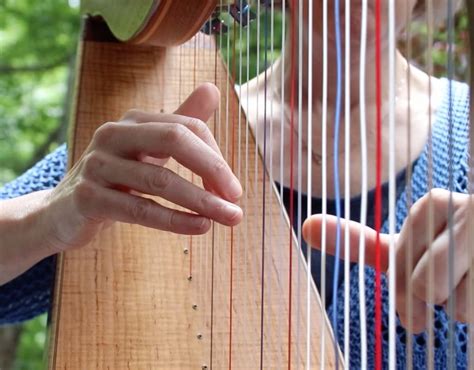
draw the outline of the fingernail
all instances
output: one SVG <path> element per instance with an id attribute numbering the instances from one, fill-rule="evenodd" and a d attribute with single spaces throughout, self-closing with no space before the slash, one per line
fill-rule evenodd
<path id="1" fill-rule="evenodd" d="M 231 184 L 230 188 L 230 192 L 229 192 L 232 199 L 232 200 L 236 200 L 240 198 L 242 195 L 242 188 L 240 182 L 239 183 L 238 179 L 234 178 Z"/>
<path id="2" fill-rule="evenodd" d="M 241 216 L 242 212 L 241 208 L 233 204 L 226 204 L 225 209 L 225 211 L 227 215 L 227 220 L 231 222 L 235 221 L 237 218 Z"/>

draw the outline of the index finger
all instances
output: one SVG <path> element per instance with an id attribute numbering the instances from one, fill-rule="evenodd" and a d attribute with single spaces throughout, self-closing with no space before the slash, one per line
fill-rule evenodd
<path id="1" fill-rule="evenodd" d="M 363 228 L 361 224 L 350 220 L 347 224 L 344 219 L 340 219 L 341 231 L 340 245 L 343 246 L 345 239 L 345 227 L 349 228 L 350 253 L 349 258 L 351 262 L 359 262 L 360 237 L 362 230 L 364 230 L 365 252 L 365 263 L 370 266 L 375 267 L 376 263 L 377 233 L 374 229 L 366 226 Z M 321 214 L 312 216 L 305 221 L 303 225 L 303 235 L 306 241 L 312 246 L 321 250 L 321 239 L 323 228 L 323 217 Z M 336 245 L 337 217 L 330 215 L 326 215 L 326 252 L 332 255 L 336 255 Z M 389 257 L 390 235 L 380 233 L 380 242 L 381 270 L 386 272 L 389 265 Z M 341 258 L 346 257 L 341 253 Z M 394 238 L 398 238 L 397 234 Z"/>
<path id="2" fill-rule="evenodd" d="M 123 123 L 128 122 L 144 123 L 157 122 L 177 123 L 182 124 L 192 131 L 217 152 L 221 154 L 220 150 L 215 139 L 205 122 L 209 120 L 219 106 L 220 93 L 217 87 L 210 83 L 204 83 L 194 90 L 173 114 L 157 113 L 149 112 L 138 110 L 129 110 L 119 121 Z"/>
<path id="3" fill-rule="evenodd" d="M 199 176 L 218 194 L 230 201 L 235 202 L 241 197 L 242 189 L 240 183 L 225 160 L 201 139 L 183 125 L 168 123 L 150 123 L 145 126 L 130 124 L 124 124 L 115 133 L 115 137 L 113 141 L 122 143 L 112 149 L 116 154 L 127 157 L 133 157 L 139 155 L 145 155 L 157 158 L 165 158 L 172 157 L 181 164 Z"/>

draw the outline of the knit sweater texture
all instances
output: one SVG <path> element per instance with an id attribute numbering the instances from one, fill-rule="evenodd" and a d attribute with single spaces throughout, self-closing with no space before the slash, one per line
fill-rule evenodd
<path id="1" fill-rule="evenodd" d="M 467 85 L 443 80 L 444 90 L 444 98 L 437 111 L 432 133 L 433 177 L 434 187 L 449 189 L 451 182 L 453 191 L 466 193 L 468 184 L 468 150 L 469 95 Z M 26 320 L 48 311 L 51 301 L 55 267 L 55 259 L 51 257 L 42 261 L 14 280 L 0 287 L 0 324 L 13 323 Z M 20 196 L 32 192 L 52 188 L 57 185 L 65 174 L 67 161 L 67 150 L 64 144 L 21 176 L 0 189 L 0 199 L 6 199 Z M 453 362 L 457 369 L 467 369 L 468 328 L 466 324 L 455 323 L 454 339 L 455 349 L 453 355 L 448 352 L 448 333 L 449 319 L 442 307 L 435 307 L 435 352 L 435 369 L 448 369 L 449 356 L 453 356 Z M 346 358 L 352 369 L 361 369 L 358 273 L 360 267 L 356 265 L 351 269 L 350 284 L 350 353 Z M 368 369 L 374 368 L 375 358 L 374 354 L 375 342 L 374 324 L 375 312 L 375 271 L 371 268 L 365 267 L 365 283 L 367 334 L 367 349 Z M 413 202 L 420 198 L 428 191 L 429 148 L 428 144 L 414 166 L 410 187 Z M 386 277 L 382 276 L 383 367 L 388 368 L 388 287 Z M 427 334 L 413 335 L 413 368 L 418 369 L 427 368 Z M 336 331 L 341 348 L 344 348 L 344 284 L 338 288 L 338 306 L 329 308 L 330 318 L 335 309 L 337 317 Z M 397 319 L 397 368 L 402 369 L 406 368 L 407 352 L 406 344 L 407 334 Z M 396 201 L 396 226 L 399 231 L 407 215 L 407 188 Z M 382 232 L 388 232 L 388 223 L 386 219 Z"/>

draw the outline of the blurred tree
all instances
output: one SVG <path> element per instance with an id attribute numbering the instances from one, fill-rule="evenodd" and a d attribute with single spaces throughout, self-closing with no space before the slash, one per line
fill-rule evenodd
<path id="1" fill-rule="evenodd" d="M 0 184 L 10 180 L 22 172 L 60 143 L 65 142 L 68 110 L 68 76 L 72 75 L 74 58 L 79 29 L 78 6 L 63 0 L 5 0 L 0 3 Z M 46 314 L 23 325 L 17 325 L 0 328 L 0 369 L 41 369 L 42 365 L 46 330 Z"/>
<path id="2" fill-rule="evenodd" d="M 67 77 L 73 63 L 79 28 L 78 8 L 70 6 L 66 0 L 44 0 L 40 1 L 16 0 L 7 0 L 0 3 L 0 143 L 0 184 L 13 178 L 51 150 L 57 144 L 65 140 L 65 130 L 67 118 Z"/>

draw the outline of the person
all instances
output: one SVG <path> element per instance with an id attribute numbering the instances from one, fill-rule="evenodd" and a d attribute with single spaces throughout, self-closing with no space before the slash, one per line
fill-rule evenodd
<path id="1" fill-rule="evenodd" d="M 468 353 L 468 274 L 471 264 L 468 234 L 471 227 L 468 216 L 474 209 L 467 194 L 468 156 L 469 89 L 467 85 L 430 76 L 405 58 L 399 50 L 396 56 L 396 144 L 395 148 L 396 186 L 396 226 L 398 231 L 396 267 L 397 331 L 397 369 L 407 366 L 407 336 L 412 334 L 412 367 L 428 368 L 427 334 L 423 331 L 426 326 L 427 309 L 434 308 L 434 364 L 437 369 L 448 368 L 448 317 L 443 307 L 450 296 L 455 296 L 457 304 L 453 319 L 462 321 L 456 325 L 453 334 L 455 346 L 454 360 L 457 368 L 468 368 Z M 323 45 L 322 2 L 314 2 L 313 29 L 309 29 L 307 20 L 300 21 L 304 35 L 313 34 L 311 46 L 307 36 L 303 37 L 303 50 L 314 49 L 312 64 L 313 78 L 309 79 L 307 56 L 303 59 L 301 71 L 298 64 L 291 70 L 293 40 L 291 34 L 287 37 L 284 55 L 263 74 L 238 88 L 246 112 L 262 153 L 266 144 L 267 166 L 276 182 L 282 186 L 283 201 L 290 213 L 290 198 L 294 198 L 293 225 L 297 231 L 301 226 L 298 215 L 307 215 L 307 194 L 290 189 L 292 166 L 294 170 L 293 183 L 305 189 L 308 178 L 308 141 L 312 139 L 311 213 L 323 213 L 322 162 L 323 60 L 322 55 Z M 350 213 L 353 223 L 349 224 L 351 244 L 350 260 L 357 263 L 360 228 L 362 166 L 360 132 L 360 79 L 359 68 L 360 60 L 361 2 L 351 2 L 351 12 L 350 147 L 350 176 L 341 176 L 340 189 L 344 189 L 345 181 L 350 181 Z M 346 354 L 351 369 L 361 369 L 359 293 L 359 269 L 364 268 L 367 330 L 367 367 L 375 368 L 375 301 L 374 297 L 375 285 L 375 232 L 370 228 L 366 232 L 367 266 L 350 265 L 350 352 Z M 343 267 L 337 276 L 334 268 L 335 258 L 328 258 L 323 266 L 321 254 L 315 249 L 311 254 L 313 279 L 324 296 L 330 318 L 336 315 L 335 331 L 341 348 L 344 348 L 344 294 Z M 376 136 L 376 115 L 375 58 L 368 57 L 366 61 L 366 76 L 367 168 L 368 202 L 367 225 L 374 227 Z M 336 104 L 336 48 L 330 46 L 328 50 L 327 90 L 327 169 L 334 169 L 334 115 Z M 404 0 L 396 2 L 396 30 L 400 38 L 408 24 L 408 13 L 412 19 L 425 16 L 426 5 L 424 1 Z M 383 158 L 382 163 L 383 232 L 388 232 L 388 151 L 390 136 L 382 135 Z M 449 250 L 449 193 L 455 190 L 453 197 L 455 256 L 454 290 L 450 292 L 447 262 Z M 303 236 L 314 248 L 321 248 L 322 215 L 315 215 L 306 220 L 302 229 Z M 382 317 L 383 367 L 388 367 L 388 297 L 387 278 L 382 276 L 383 313 Z M 367 56 L 375 54 L 375 1 L 368 0 Z M 327 170 L 327 213 L 335 216 L 336 208 L 333 170 Z M 327 252 L 335 253 L 336 217 L 327 215 Z M 328 39 L 332 43 L 335 39 L 334 2 L 329 2 Z M 446 0 L 434 0 L 436 22 L 443 22 L 447 7 Z M 381 235 L 382 268 L 388 268 L 389 237 Z M 308 89 L 312 87 L 312 137 L 307 137 Z M 298 163 L 299 155 L 293 155 L 294 162 L 290 163 L 291 139 L 293 133 L 295 148 L 301 140 L 302 166 Z M 430 247 L 427 221 L 431 208 L 434 216 L 434 239 Z M 431 262 L 436 270 L 433 296 L 426 278 Z M 340 145 L 339 174 L 344 172 L 344 133 L 338 137 Z M 293 75 L 298 80 L 295 110 L 291 110 L 291 88 Z M 382 36 L 382 66 L 388 66 L 388 39 Z M 411 271 L 406 271 L 407 248 L 412 248 L 413 264 Z M 432 149 L 433 186 L 438 189 L 430 191 L 428 182 Z M 384 2 L 381 24 L 388 26 L 388 11 Z M 382 98 L 383 112 L 388 112 L 388 96 L 386 89 Z M 334 278 L 336 282 L 337 306 L 332 300 Z M 326 269 L 326 284 L 322 290 L 321 269 Z M 302 111 L 302 132 L 298 128 L 298 111 Z M 382 132 L 388 132 L 388 120 L 384 119 Z M 383 74 L 382 86 L 388 87 L 387 74 Z M 303 91 L 303 101 L 298 101 L 298 88 Z M 408 169 L 411 173 L 410 183 L 405 183 Z M 412 311 L 406 309 L 406 301 L 412 302 Z M 407 209 L 408 200 L 416 203 L 411 209 Z M 308 6 L 305 1 L 303 13 L 308 15 Z M 340 207 L 344 216 L 344 201 L 340 200 Z M 429 137 L 431 116 L 433 120 L 431 137 Z M 306 243 L 301 246 L 306 256 Z M 406 140 L 411 129 L 411 141 Z"/>
<path id="2" fill-rule="evenodd" d="M 66 173 L 66 146 L 62 146 L 22 176 L 0 189 L 0 267 L 0 324 L 23 321 L 49 309 L 54 271 L 53 260 L 50 256 L 86 245 L 97 232 L 117 221 L 137 224 L 180 234 L 202 234 L 208 231 L 212 220 L 228 226 L 238 225 L 243 216 L 241 208 L 236 204 L 242 193 L 242 187 L 223 157 L 206 123 L 219 105 L 219 90 L 213 84 L 205 84 L 198 87 L 178 109 L 174 114 L 159 114 L 130 110 L 119 121 L 107 123 L 98 128 L 80 160 Z M 202 178 L 204 189 L 189 182 L 164 166 L 170 156 Z M 141 194 L 154 195 L 192 211 L 188 212 L 167 208 Z"/>
<path id="3" fill-rule="evenodd" d="M 399 253 L 406 252 L 406 234 L 402 228 L 403 222 L 417 226 L 424 220 L 431 201 L 435 204 L 435 209 L 446 210 L 446 192 L 441 190 L 433 191 L 430 196 L 425 196 L 428 189 L 427 177 L 430 155 L 428 144 L 429 120 L 430 115 L 436 117 L 433 127 L 432 141 L 434 169 L 433 178 L 435 187 L 447 189 L 449 176 L 447 165 L 449 113 L 453 107 L 453 138 L 454 188 L 459 194 L 467 191 L 468 155 L 467 146 L 468 138 L 468 89 L 465 85 L 429 76 L 414 66 L 410 66 L 410 100 L 406 92 L 408 81 L 402 78 L 398 79 L 397 132 L 399 136 L 396 149 L 397 185 L 397 227 L 401 232 L 397 240 Z M 247 113 L 254 130 L 263 132 L 263 124 L 270 122 L 274 129 L 267 131 L 269 142 L 276 144 L 266 146 L 274 159 L 272 171 L 274 178 L 285 187 L 284 200 L 288 205 L 290 197 L 298 197 L 297 192 L 291 193 L 289 188 L 290 180 L 290 167 L 287 162 L 283 168 L 283 176 L 279 176 L 280 172 L 279 163 L 275 159 L 280 157 L 280 132 L 287 138 L 291 135 L 290 119 L 288 82 L 291 78 L 288 67 L 285 86 L 279 85 L 280 72 L 283 65 L 289 65 L 291 47 L 286 47 L 287 52 L 268 74 L 267 84 L 273 88 L 268 91 L 268 102 L 263 102 L 265 89 L 263 78 L 256 78 L 241 88 L 241 97 L 244 102 L 248 99 L 249 103 Z M 350 353 L 346 354 L 352 368 L 360 368 L 360 349 L 356 344 L 360 342 L 359 319 L 359 308 L 358 273 L 360 266 L 354 265 L 351 270 L 350 286 L 351 322 L 351 342 Z M 351 156 L 352 160 L 351 177 L 351 213 L 353 220 L 357 221 L 360 208 L 360 187 L 361 177 L 359 136 L 355 134 L 351 138 Z M 437 368 L 447 368 L 447 315 L 441 307 L 435 307 L 436 332 L 435 364 Z M 358 133 L 359 102 L 358 91 L 359 86 L 358 65 L 359 60 L 357 39 L 353 39 L 351 60 L 353 64 L 351 84 L 352 110 L 352 133 Z M 308 81 L 313 83 L 314 112 L 313 123 L 313 141 L 319 144 L 322 134 L 320 121 L 322 106 L 321 75 L 316 74 L 312 82 L 304 75 L 303 80 L 303 90 L 308 89 Z M 374 348 L 374 303 L 373 294 L 374 269 L 365 266 L 367 319 L 368 327 L 367 334 L 368 348 Z M 312 154 L 313 190 L 312 209 L 317 212 L 322 209 L 322 190 L 319 175 L 321 171 L 321 153 L 316 145 Z M 467 368 L 467 325 L 455 324 L 456 361 L 460 368 Z M 416 368 L 426 368 L 426 333 L 415 337 L 413 341 L 413 363 Z M 406 321 L 401 311 L 401 320 L 397 328 L 397 365 L 401 368 L 406 366 L 406 336 L 410 335 L 402 328 Z M 310 244 L 318 247 L 321 217 L 315 216 L 307 221 L 303 231 Z M 314 5 L 315 18 L 313 45 L 308 45 L 305 38 L 305 48 L 311 47 L 315 50 L 321 50 L 321 2 Z M 387 365 L 387 334 L 388 320 L 387 281 L 383 278 L 383 292 L 384 364 Z M 331 67 L 328 72 L 329 87 L 328 122 L 334 121 L 330 113 L 334 111 L 335 82 L 335 72 Z M 409 193 L 405 181 L 406 163 L 409 163 L 413 174 L 410 186 L 412 199 L 418 200 L 409 217 L 406 202 Z M 374 121 L 375 91 L 369 82 L 366 98 L 368 115 L 367 120 L 369 127 Z M 329 304 L 328 311 L 335 310 L 338 318 L 336 330 L 339 339 L 343 340 L 343 305 L 330 306 L 331 293 L 326 300 Z M 423 4 L 407 0 L 397 2 L 397 14 L 405 14 L 409 11 L 421 11 Z M 412 135 L 412 143 L 405 141 L 409 127 L 406 116 L 406 108 L 411 101 L 416 101 L 416 105 L 412 107 L 412 124 L 416 125 L 417 135 Z M 467 198 L 461 195 L 456 195 L 457 215 L 456 222 L 465 222 Z M 375 148 L 369 145 L 368 182 L 369 188 L 373 188 L 375 184 L 374 168 Z M 398 52 L 396 61 L 398 75 L 407 76 L 408 61 Z M 321 265 L 320 255 L 312 253 L 313 278 L 320 286 L 319 272 Z M 369 53 L 374 51 L 374 24 L 369 23 Z M 428 300 L 423 295 L 424 286 L 414 286 L 416 297 L 422 304 Z M 328 125 L 328 153 L 332 153 L 332 140 L 334 136 L 334 127 Z M 357 35 L 360 28 L 360 18 L 351 16 L 353 33 Z M 421 238 L 416 259 L 422 262 L 426 249 Z M 322 71 L 322 59 L 315 54 L 313 71 Z M 371 257 L 373 233 L 367 232 L 367 254 Z M 337 291 L 340 303 L 344 299 L 344 288 L 340 276 Z M 333 174 L 329 171 L 327 182 L 330 197 L 335 197 L 332 188 Z M 397 31 L 401 34 L 405 25 L 405 17 L 399 17 L 397 21 Z M 264 122 L 264 104 L 271 105 L 267 111 L 274 114 Z M 307 131 L 295 133 L 301 136 L 304 148 L 307 148 Z M 335 222 L 333 218 L 328 218 L 329 237 L 334 229 Z M 369 350 L 367 354 L 370 368 L 374 367 L 373 351 Z M 306 163 L 300 167 L 303 183 L 306 183 Z M 359 228 L 356 223 L 351 225 L 351 236 L 357 235 Z M 369 130 L 367 140 L 370 144 L 375 142 L 374 132 Z M 334 212 L 335 201 L 328 200 L 328 213 Z M 373 60 L 367 59 L 367 71 L 374 70 Z M 374 216 L 372 212 L 367 218 L 367 225 L 373 225 Z M 444 9 L 443 0 L 437 0 L 436 9 Z M 369 203 L 372 203 L 375 196 L 373 190 L 368 193 Z M 429 105 L 428 87 L 431 83 L 433 93 Z M 334 157 L 328 156 L 328 168 L 332 168 Z M 284 154 L 289 152 L 289 141 L 285 140 Z M 329 49 L 330 62 L 335 58 L 334 50 Z M 280 106 L 280 97 L 284 93 L 286 103 Z M 445 251 L 445 243 L 438 243 L 440 251 Z M 369 1 L 370 11 L 374 12 L 374 1 Z M 387 199 L 387 184 L 383 188 L 384 199 Z M 263 137 L 259 134 L 259 145 L 263 149 Z M 385 184 L 389 174 L 385 171 L 382 176 Z M 330 236 L 328 243 L 329 251 L 334 243 Z M 333 19 L 330 19 L 329 29 L 333 31 Z M 387 147 L 388 137 L 384 136 L 384 147 Z M 407 157 L 408 147 L 411 147 L 411 157 Z M 388 209 L 385 208 L 383 219 L 387 218 Z M 179 113 L 192 115 L 196 113 L 185 111 Z M 403 291 L 399 291 L 399 298 L 403 300 Z M 422 328 L 412 327 L 408 330 L 415 331 Z M 466 276 L 461 268 L 458 275 Z M 463 258 L 463 254 L 459 253 L 455 258 Z M 452 100 L 449 93 L 450 85 L 452 89 Z M 470 226 L 466 224 L 461 230 L 465 230 Z M 387 152 L 383 161 L 387 164 Z M 330 267 L 334 261 L 330 261 L 326 267 Z M 329 283 L 325 292 L 330 292 Z M 293 41 L 288 38 L 288 46 Z M 303 75 L 308 69 L 304 66 Z M 383 243 L 386 254 L 387 245 Z M 356 15 L 358 9 L 352 9 Z M 306 198 L 301 203 L 306 205 Z M 384 231 L 388 230 L 385 222 Z M 453 292 L 443 291 L 448 295 Z M 293 167 L 298 168 L 296 161 Z M 369 263 L 374 259 L 367 258 Z M 385 51 L 388 45 L 383 45 Z M 307 153 L 302 153 L 305 159 Z M 301 227 L 295 223 L 295 228 Z M 282 115 L 287 119 L 281 120 Z M 404 269 L 397 268 L 397 272 Z M 441 293 L 438 298 L 443 299 Z M 458 289 L 463 287 L 457 284 Z M 403 278 L 397 275 L 397 279 Z"/>

